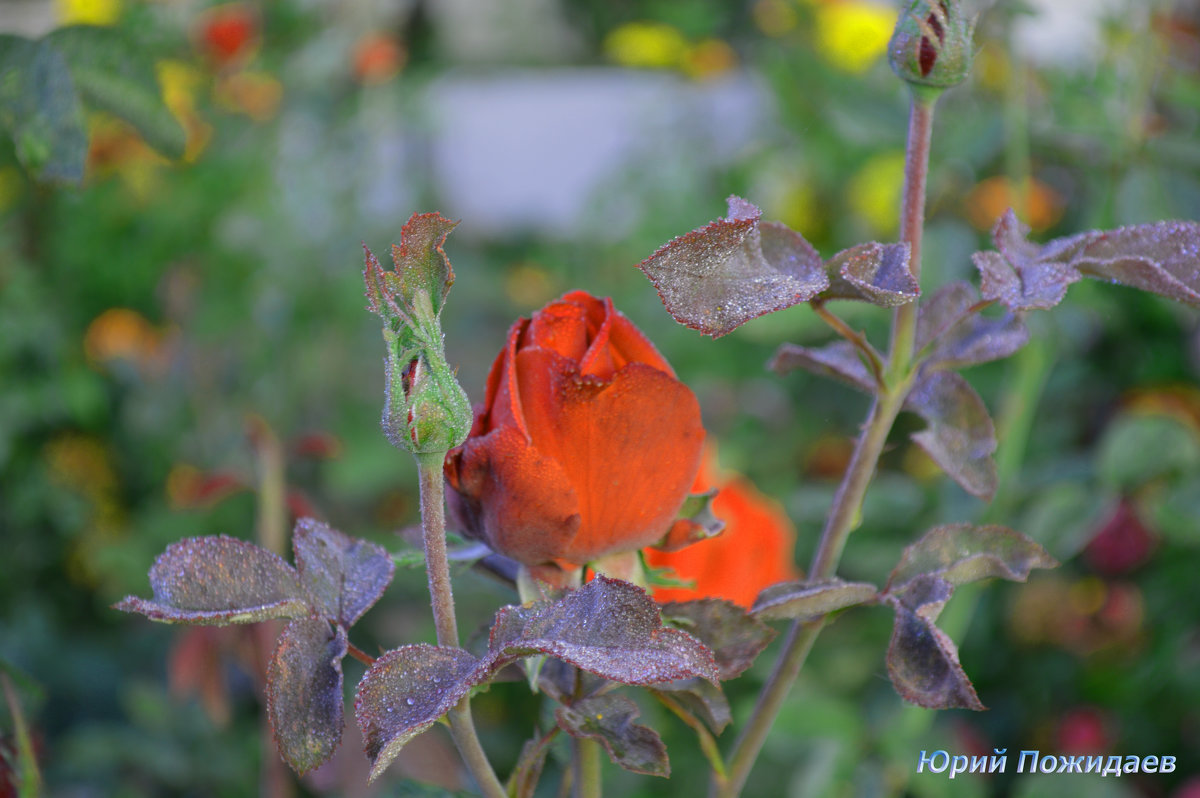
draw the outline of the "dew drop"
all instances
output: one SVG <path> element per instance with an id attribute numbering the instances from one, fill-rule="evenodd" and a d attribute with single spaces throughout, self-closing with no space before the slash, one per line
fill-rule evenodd
<path id="1" fill-rule="evenodd" d="M 406 698 L 406 704 L 410 706 L 414 705 L 414 699 L 410 698 Z"/>

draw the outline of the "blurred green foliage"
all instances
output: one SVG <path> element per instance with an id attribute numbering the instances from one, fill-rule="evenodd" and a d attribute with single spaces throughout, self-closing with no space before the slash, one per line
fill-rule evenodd
<path id="1" fill-rule="evenodd" d="M 429 81 L 465 68 L 446 53 L 452 25 L 426 1 L 395 11 L 293 1 L 242 5 L 252 28 L 242 40 L 214 36 L 206 8 L 128 0 L 113 23 L 120 34 L 154 44 L 170 63 L 158 73 L 188 139 L 183 160 L 165 162 L 113 117 L 89 116 L 87 172 L 78 190 L 40 185 L 20 142 L 0 145 L 0 521 L 6 547 L 0 574 L 0 660 L 28 678 L 15 681 L 50 795 L 255 795 L 273 750 L 264 749 L 253 646 L 226 639 L 206 670 L 213 684 L 181 679 L 184 633 L 109 610 L 126 593 L 145 593 L 145 570 L 167 543 L 192 534 L 256 535 L 262 448 L 246 432 L 261 419 L 282 441 L 291 496 L 340 528 L 401 548 L 393 531 L 417 520 L 414 469 L 379 432 L 383 379 L 377 323 L 363 310 L 361 246 L 392 243 L 410 212 L 438 209 L 439 186 L 419 167 L 400 185 L 379 186 L 374 160 L 389 137 L 415 136 L 418 165 Z M 989 713 L 933 713 L 902 705 L 883 676 L 889 614 L 870 608 L 848 614 L 822 636 L 751 779 L 747 795 L 1099 795 L 1176 795 L 1200 768 L 1200 601 L 1194 588 L 1200 541 L 1200 329 L 1195 312 L 1128 289 L 1081 282 L 1057 311 L 1031 318 L 1039 346 L 969 373 L 1000 423 L 1001 492 L 990 509 L 936 473 L 897 429 L 844 560 L 844 578 L 882 581 L 906 543 L 933 523 L 982 519 L 1008 524 L 1044 543 L 1065 565 L 1026 584 L 963 589 L 942 616 Z M 769 86 L 779 118 L 730 164 L 682 169 L 671 180 L 621 173 L 600 206 L 635 195 L 644 209 L 621 234 L 571 243 L 525 230 L 506 238 L 474 237 L 467 217 L 448 246 L 458 284 L 444 315 L 448 356 L 475 401 L 510 322 L 572 287 L 614 297 L 696 391 L 723 462 L 784 502 L 800 530 L 797 561 L 806 563 L 867 400 L 803 373 L 776 379 L 761 368 L 780 340 L 817 343 L 828 333 L 803 307 L 760 320 L 715 343 L 673 324 L 634 265 L 668 239 L 721 214 L 726 194 L 744 195 L 830 253 L 868 238 L 889 239 L 905 125 L 905 92 L 877 55 L 854 73 L 837 62 L 831 5 L 817 0 L 659 3 L 565 0 L 557 10 L 574 46 L 564 63 L 612 67 L 611 33 L 630 23 L 660 23 L 682 44 L 659 68 L 683 82 L 720 81 L 729 69 L 751 69 Z M 1200 20 L 1182 4 L 1128 2 L 1098 21 L 1091 59 L 1066 67 L 1017 56 L 1012 32 L 1029 17 L 1006 3 L 981 18 L 976 73 L 942 102 L 935 130 L 925 274 L 929 284 L 973 277 L 969 253 L 987 245 L 986 221 L 1013 203 L 1038 216 L 1037 238 L 1171 217 L 1195 218 L 1200 210 Z M 1178 772 L 1100 784 L 1091 777 L 1028 778 L 1011 772 L 1022 748 L 1057 752 L 1177 755 Z M 364 650 L 433 638 L 422 577 L 402 569 L 392 590 L 356 633 Z M 520 684 L 499 684 L 476 702 L 483 742 L 505 773 L 544 706 Z M 672 794 L 699 794 L 705 768 L 688 729 L 649 704 L 642 717 L 662 731 L 673 762 Z M 1007 747 L 1010 772 L 992 779 L 914 774 L 920 749 L 987 754 Z M 1096 533 L 1133 534 L 1110 521 L 1124 499 L 1152 540 L 1143 558 L 1114 571 L 1088 552 Z M 513 594 L 472 572 L 457 577 L 460 625 L 481 628 Z M 403 773 L 457 783 L 445 738 L 393 769 L 381 794 L 401 794 Z M 366 767 L 350 734 L 337 772 L 298 787 L 302 793 L 359 795 Z M 747 713 L 774 651 L 728 688 L 736 719 Z M 606 768 L 612 795 L 658 795 L 667 787 Z M 846 309 L 847 320 L 882 341 L 888 316 L 869 307 Z M 544 794 L 552 794 L 558 771 L 552 752 Z M 367 33 L 395 46 L 367 53 Z M 347 662 L 349 686 L 362 670 Z"/>

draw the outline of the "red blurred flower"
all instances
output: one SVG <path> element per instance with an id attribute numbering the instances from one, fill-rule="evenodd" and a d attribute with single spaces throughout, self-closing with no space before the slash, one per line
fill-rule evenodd
<path id="1" fill-rule="evenodd" d="M 1077 755 L 1105 753 L 1111 748 L 1112 736 L 1109 723 L 1104 714 L 1099 709 L 1092 707 L 1077 707 L 1067 712 L 1060 720 L 1056 730 L 1057 748 L 1061 753 Z"/>
<path id="2" fill-rule="evenodd" d="M 646 550 L 646 563 L 653 568 L 672 568 L 674 578 L 695 583 L 693 587 L 656 587 L 652 593 L 659 602 L 684 601 L 707 597 L 725 598 L 745 607 L 751 606 L 760 591 L 771 584 L 799 578 L 794 561 L 795 530 L 779 503 L 761 494 L 750 481 L 738 475 L 723 478 L 715 472 L 715 454 L 706 458 L 692 490 L 699 493 L 717 486 L 719 492 L 713 502 L 713 513 L 725 523 L 725 528 L 718 536 L 701 541 L 678 551 Z"/>
<path id="3" fill-rule="evenodd" d="M 355 44 L 353 55 L 353 72 L 356 79 L 361 83 L 370 85 L 384 83 L 396 75 L 405 64 L 407 55 L 402 45 L 393 37 L 385 33 L 373 32 L 365 35 Z"/>
<path id="4" fill-rule="evenodd" d="M 1088 564 L 1099 573 L 1111 576 L 1123 574 L 1141 565 L 1149 558 L 1155 543 L 1155 538 L 1138 517 L 1131 501 L 1126 498 L 1122 498 L 1110 518 L 1085 547 L 1083 554 Z"/>
<path id="5" fill-rule="evenodd" d="M 460 527 L 498 551 L 531 567 L 553 563 L 569 570 L 611 554 L 644 548 L 663 539 L 678 513 L 699 468 L 704 434 L 697 400 L 645 336 L 606 300 L 576 290 L 515 324 L 489 373 L 484 404 L 476 406 L 473 426 L 465 444 L 450 451 L 445 464 L 450 509 Z"/>
<path id="6" fill-rule="evenodd" d="M 226 67 L 248 59 L 249 54 L 257 46 L 258 32 L 258 22 L 256 14 L 249 6 L 241 3 L 230 3 L 209 8 L 197 18 L 194 29 L 193 38 L 196 48 L 217 67 Z"/>

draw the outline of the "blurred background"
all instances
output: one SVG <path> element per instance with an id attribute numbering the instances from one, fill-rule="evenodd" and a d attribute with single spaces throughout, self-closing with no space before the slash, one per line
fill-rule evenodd
<path id="1" fill-rule="evenodd" d="M 253 0 L 4 0 L 0 29 L 30 38 L 75 23 L 115 27 L 154 57 L 165 101 L 187 134 L 183 158 L 166 160 L 114 115 L 89 114 L 86 171 L 80 187 L 33 182 L 6 138 L 0 145 L 0 662 L 12 688 L 0 716 L 0 796 L 21 760 L 14 717 L 24 717 L 48 796 L 440 795 L 464 785 L 440 728 L 420 737 L 370 791 L 353 721 L 334 763 L 296 782 L 271 750 L 258 695 L 272 629 L 174 629 L 110 610 L 126 593 L 149 594 L 146 570 L 166 545 L 185 536 L 227 533 L 282 550 L 294 515 L 314 514 L 348 533 L 404 548 L 395 531 L 418 521 L 414 466 L 382 438 L 383 352 L 377 319 L 364 311 L 361 244 L 385 251 L 411 212 L 435 210 L 463 221 L 446 244 L 458 278 L 444 316 L 449 357 L 474 402 L 509 323 L 574 287 L 608 296 L 650 336 L 697 395 L 723 464 L 784 504 L 798 531 L 797 561 L 807 564 L 867 399 L 804 373 L 778 378 L 762 367 L 781 341 L 818 344 L 830 334 L 803 306 L 756 321 L 716 343 L 674 324 L 635 265 L 668 240 L 723 214 L 725 197 L 736 192 L 802 233 L 826 256 L 863 240 L 895 240 L 908 98 L 883 57 L 898 7 L 882 0 Z M 1195 311 L 1124 287 L 1076 283 L 1062 307 L 1030 318 L 1037 341 L 1009 361 L 968 371 L 999 423 L 1001 489 L 990 507 L 961 492 L 906 440 L 920 422 L 901 418 L 840 573 L 882 584 L 903 546 L 933 524 L 952 521 L 1003 522 L 1038 539 L 1064 564 L 1021 585 L 997 583 L 960 591 L 942 617 L 989 713 L 931 712 L 903 705 L 885 677 L 891 614 L 875 607 L 849 613 L 823 634 L 746 788 L 754 796 L 1200 796 L 1200 319 Z M 1089 228 L 1200 216 L 1200 8 L 1183 0 L 1026 0 L 984 10 L 973 75 L 939 104 L 930 177 L 925 283 L 975 278 L 970 259 L 1003 209 L 1016 205 L 1039 241 Z M 434 638 L 422 572 L 403 568 L 382 603 L 356 627 L 354 643 L 368 651 Z M 688 728 L 649 703 L 643 716 L 667 741 L 675 775 L 669 783 L 605 770 L 612 796 L 701 795 L 706 767 Z M 504 775 L 544 708 L 522 683 L 496 685 L 474 703 L 483 740 Z M 1176 773 L 1110 778 L 1014 774 L 1020 749 L 1064 754 L 1176 755 Z M 1006 747 L 1009 772 L 989 777 L 915 774 L 921 749 L 987 755 Z M 483 628 L 512 591 L 468 571 L 456 578 L 461 628 Z M 738 727 L 773 659 L 774 648 L 728 689 Z M 889 317 L 871 306 L 834 308 L 881 343 Z M 555 795 L 560 770 L 552 759 L 540 795 Z M 345 661 L 348 691 L 363 666 Z"/>

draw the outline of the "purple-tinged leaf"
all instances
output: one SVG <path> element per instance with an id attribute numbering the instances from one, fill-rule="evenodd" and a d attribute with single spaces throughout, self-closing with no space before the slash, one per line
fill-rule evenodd
<path id="1" fill-rule="evenodd" d="M 720 734 L 732 721 L 731 711 L 728 701 L 720 687 L 699 678 L 693 678 L 656 685 L 649 689 L 662 700 L 676 703 L 678 708 L 703 721 L 715 734 Z"/>
<path id="2" fill-rule="evenodd" d="M 895 623 L 887 655 L 888 672 L 895 689 L 905 700 L 926 708 L 935 709 L 963 708 L 977 710 L 985 709 L 960 664 L 955 643 L 933 623 L 953 589 L 951 584 L 935 576 L 923 576 L 909 583 L 902 593 L 884 596 L 895 612 Z"/>
<path id="3" fill-rule="evenodd" d="M 493 639 L 503 657 L 514 658 L 536 654 L 546 654 L 608 679 L 626 684 L 645 685 L 698 676 L 717 684 L 720 677 L 712 652 L 702 643 L 684 631 L 663 627 L 657 604 L 639 587 L 601 575 L 558 601 L 536 609 L 517 636 L 512 636 L 513 614 L 500 611 L 496 626 L 503 627 L 502 633 L 493 632 Z"/>
<path id="4" fill-rule="evenodd" d="M 873 602 L 878 596 L 877 587 L 868 583 L 847 582 L 837 579 L 812 583 L 802 580 L 777 584 L 764 589 L 757 598 L 751 611 L 755 617 L 768 620 L 787 619 L 814 619 L 834 611 L 861 604 Z"/>
<path id="5" fill-rule="evenodd" d="M 409 306 L 415 305 L 417 292 L 423 291 L 428 294 L 435 314 L 439 313 L 445 297 L 454 281 L 453 269 L 442 247 L 448 235 L 459 223 L 445 218 L 436 212 L 412 215 L 401 230 L 401 243 L 392 247 L 393 262 L 399 279 L 398 289 L 400 295 Z"/>
<path id="6" fill-rule="evenodd" d="M 925 365 L 926 370 L 958 368 L 1008 357 L 1027 343 L 1030 334 L 1019 316 L 1010 313 L 1000 318 L 985 318 L 972 311 L 979 299 L 974 288 L 967 283 L 957 282 L 944 286 L 920 308 L 916 337 L 917 350 L 931 347 Z"/>
<path id="7" fill-rule="evenodd" d="M 381 596 L 393 577 L 395 566 L 391 555 L 380 545 L 348 536 L 315 519 L 303 518 L 297 522 L 293 538 L 296 565 L 299 572 L 301 584 L 313 601 L 314 611 L 347 627 L 355 623 Z"/>
<path id="8" fill-rule="evenodd" d="M 349 648 L 345 629 L 322 618 L 307 618 L 290 622 L 280 636 L 268 668 L 267 685 L 268 714 L 278 750 L 285 761 L 300 775 L 320 766 L 332 756 L 341 739 L 344 722 L 343 673 L 341 663 Z"/>
<path id="9" fill-rule="evenodd" d="M 981 276 L 981 291 L 984 299 L 999 302 L 1011 310 L 1016 311 L 1052 308 L 1062 301 L 1070 284 L 1079 280 L 1079 272 L 1071 267 L 1060 263 L 1035 261 L 1025 266 L 1011 265 L 1000 253 L 989 251 L 973 253 L 972 259 Z"/>
<path id="10" fill-rule="evenodd" d="M 994 425 L 980 397 L 958 373 L 946 371 L 934 371 L 923 376 L 907 397 L 905 407 L 921 416 L 928 424 L 928 429 L 914 434 L 912 438 L 947 474 L 972 495 L 987 499 L 991 498 L 996 488 L 996 466 L 991 456 L 996 447 Z"/>
<path id="11" fill-rule="evenodd" d="M 848 299 L 865 301 L 883 307 L 895 307 L 917 300 L 921 288 L 909 269 L 909 244 L 884 244 L 868 242 L 840 252 L 824 264 L 830 278 L 830 286 L 816 298 L 822 301 L 830 299 Z"/>
<path id="12" fill-rule="evenodd" d="M 627 697 L 610 694 L 577 701 L 569 706 L 559 706 L 555 712 L 559 726 L 574 737 L 597 740 L 604 746 L 612 762 L 632 772 L 663 777 L 669 776 L 670 768 L 665 746 L 657 733 L 648 727 L 633 722 L 640 714 L 637 705 Z"/>
<path id="13" fill-rule="evenodd" d="M 1005 527 L 993 525 L 981 526 L 961 523 L 935 527 L 905 549 L 899 562 L 889 577 L 887 591 L 894 591 L 925 575 L 935 575 L 954 586 L 985 578 L 998 577 L 1014 581 L 1025 581 L 1033 568 L 1054 568 L 1059 564 L 1042 546 L 1025 536 Z"/>
<path id="14" fill-rule="evenodd" d="M 1200 306 L 1200 223 L 1192 221 L 1165 221 L 1125 227 L 1110 231 L 1087 234 L 1084 245 L 1070 263 L 1084 275 L 1148 291 L 1194 306 Z"/>
<path id="15" fill-rule="evenodd" d="M 377 660 L 363 677 L 357 688 L 355 703 L 356 717 L 364 738 L 367 756 L 371 763 L 370 780 L 377 778 L 409 740 L 428 728 L 453 707 L 476 685 L 485 680 L 491 673 L 489 668 L 467 652 L 459 649 L 416 644 L 389 651 Z"/>
<path id="16" fill-rule="evenodd" d="M 550 743 L 559 730 L 556 726 L 547 734 L 533 737 L 525 742 L 506 787 L 512 798 L 533 798 L 538 783 L 550 748 Z"/>
<path id="17" fill-rule="evenodd" d="M 782 375 L 801 368 L 813 373 L 835 379 L 864 392 L 873 393 L 876 389 L 876 382 L 854 343 L 842 340 L 817 348 L 804 347 L 787 343 L 781 345 L 768 364 L 768 368 Z"/>
<path id="18" fill-rule="evenodd" d="M 139 613 L 153 620 L 165 622 L 220 625 L 255 622 L 275 618 L 301 618 L 309 616 L 311 611 L 294 569 L 276 555 L 243 540 L 221 536 L 184 539 L 172 544 L 158 557 L 148 573 L 154 599 L 150 600 L 129 596 L 114 606 L 120 610 Z"/>
<path id="19" fill-rule="evenodd" d="M 728 200 L 728 216 L 676 238 L 638 265 L 656 288 L 668 312 L 680 323 L 716 338 L 726 334 L 749 320 L 812 299 L 829 285 L 820 256 L 803 237 L 779 223 L 758 223 L 762 211 L 747 201 L 732 195 Z"/>
<path id="20" fill-rule="evenodd" d="M 661 610 L 664 621 L 692 634 L 713 652 L 721 681 L 735 678 L 746 670 L 775 636 L 774 630 L 757 619 L 741 607 L 729 601 L 714 597 L 683 602 L 671 602 L 663 605 Z"/>

